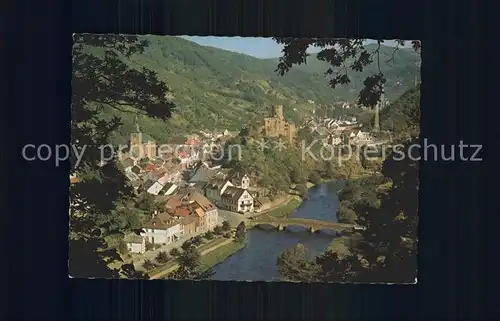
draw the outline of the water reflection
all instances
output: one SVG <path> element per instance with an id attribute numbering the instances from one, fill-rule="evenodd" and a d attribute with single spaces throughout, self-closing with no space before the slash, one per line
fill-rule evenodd
<path id="1" fill-rule="evenodd" d="M 330 230 L 322 230 L 318 233 L 311 234 L 307 229 L 297 226 L 288 226 L 286 231 L 277 232 L 275 227 L 267 231 L 257 228 L 251 229 L 248 234 L 247 246 L 214 268 L 215 275 L 211 279 L 226 281 L 234 280 L 241 281 L 278 281 L 279 277 L 276 266 L 277 257 L 286 249 L 294 246 L 298 243 L 302 243 L 309 251 L 311 258 L 325 251 L 337 233 Z M 336 222 L 336 212 L 339 206 L 339 202 L 336 192 L 343 185 L 339 182 L 316 185 L 309 190 L 309 197 L 290 217 L 319 219 Z"/>

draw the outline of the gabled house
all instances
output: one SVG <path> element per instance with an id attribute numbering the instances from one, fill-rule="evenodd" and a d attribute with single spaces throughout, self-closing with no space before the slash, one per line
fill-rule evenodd
<path id="1" fill-rule="evenodd" d="M 232 186 L 228 186 L 221 195 L 221 205 L 227 209 L 234 212 L 244 213 L 249 212 L 254 212 L 254 203 L 252 195 L 245 189 L 239 188 Z"/>
<path id="2" fill-rule="evenodd" d="M 150 220 L 149 220 L 143 224 L 143 228 L 144 232 L 143 235 L 149 243 L 156 244 L 168 244 L 182 237 L 183 233 L 183 229 L 180 220 L 173 217 L 166 213 L 159 214 L 155 211 Z"/>
<path id="3" fill-rule="evenodd" d="M 163 188 L 163 185 L 155 181 L 149 180 L 148 180 L 142 186 L 140 191 L 144 191 L 150 194 L 154 195 L 158 195 Z"/>
<path id="4" fill-rule="evenodd" d="M 226 179 L 215 179 L 207 183 L 207 184 L 205 188 L 207 198 L 215 202 L 216 206 L 217 204 L 218 206 L 221 201 L 221 196 L 227 187 L 231 186 L 234 187 L 234 185 L 230 180 Z"/>
<path id="5" fill-rule="evenodd" d="M 145 238 L 142 236 L 133 233 L 126 235 L 124 238 L 124 242 L 126 243 L 128 251 L 131 253 L 139 253 L 141 254 L 146 252 L 146 246 Z"/>
<path id="6" fill-rule="evenodd" d="M 250 187 L 250 178 L 247 174 L 239 173 L 241 172 L 237 172 L 233 174 L 231 178 L 231 181 L 233 185 L 240 188 L 247 189 Z"/>
<path id="7" fill-rule="evenodd" d="M 179 188 L 176 184 L 172 183 L 166 183 L 163 187 L 159 194 L 167 195 L 167 196 L 175 194 L 175 193 L 178 189 Z"/>

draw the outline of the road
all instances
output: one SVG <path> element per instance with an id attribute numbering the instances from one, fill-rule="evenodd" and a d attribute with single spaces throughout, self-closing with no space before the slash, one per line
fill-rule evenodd
<path id="1" fill-rule="evenodd" d="M 239 213 L 219 209 L 218 212 L 219 214 L 219 218 L 221 218 L 228 221 L 231 227 L 237 227 L 239 223 L 246 220 L 244 219 L 246 219 L 244 215 Z"/>

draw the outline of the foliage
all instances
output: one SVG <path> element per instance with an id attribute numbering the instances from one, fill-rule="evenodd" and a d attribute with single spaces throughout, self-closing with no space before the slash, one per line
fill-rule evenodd
<path id="1" fill-rule="evenodd" d="M 148 259 L 146 259 L 145 261 L 144 259 L 143 265 L 142 265 L 145 270 L 150 270 L 156 267 L 156 265 Z"/>
<path id="2" fill-rule="evenodd" d="M 125 255 L 129 254 L 129 250 L 126 243 L 122 240 L 120 240 L 118 244 L 118 251 L 121 255 Z"/>
<path id="3" fill-rule="evenodd" d="M 214 227 L 213 232 L 216 235 L 221 235 L 224 231 L 225 230 L 221 227 L 223 226 L 218 225 Z"/>
<path id="4" fill-rule="evenodd" d="M 169 118 L 174 106 L 165 97 L 168 90 L 166 84 L 160 81 L 152 71 L 145 69 L 132 69 L 122 62 L 122 58 L 144 50 L 148 44 L 134 36 L 100 35 L 74 35 L 72 93 L 72 145 L 86 148 L 78 168 L 72 168 L 81 181 L 70 186 L 70 248 L 69 267 L 71 275 L 77 277 L 121 277 L 125 274 L 133 274 L 127 265 L 127 271 L 107 268 L 108 265 L 117 259 L 115 255 L 102 240 L 105 236 L 117 231 L 123 232 L 136 228 L 141 220 L 140 214 L 130 204 L 134 198 L 133 189 L 127 184 L 127 180 L 114 161 L 110 161 L 105 164 L 101 164 L 101 150 L 97 147 L 108 145 L 113 134 L 121 125 L 125 114 L 142 114 L 151 117 L 165 120 Z M 101 117 L 104 109 L 116 111 L 113 116 L 105 118 Z M 99 51 L 100 55 L 95 55 L 87 49 Z M 76 155 L 72 155 L 72 164 L 76 164 Z"/>
<path id="5" fill-rule="evenodd" d="M 393 132 L 397 135 L 407 133 L 415 134 L 418 132 L 420 121 L 420 86 L 418 86 L 409 90 L 402 95 L 392 104 L 380 111 L 380 127 L 384 130 L 389 130 Z"/>
<path id="6" fill-rule="evenodd" d="M 314 184 L 320 184 L 322 180 L 321 179 L 320 175 L 315 171 L 312 171 L 309 175 L 309 180 Z"/>
<path id="7" fill-rule="evenodd" d="M 149 251 L 154 250 L 155 247 L 153 246 L 156 245 L 150 242 L 146 242 L 145 247 L 146 251 Z"/>
<path id="8" fill-rule="evenodd" d="M 185 241 L 181 246 L 181 248 L 185 251 L 193 247 L 193 245 L 191 241 L 189 240 Z"/>
<path id="9" fill-rule="evenodd" d="M 181 253 L 179 249 L 177 248 L 172 248 L 169 253 L 172 257 L 178 257 Z"/>
<path id="10" fill-rule="evenodd" d="M 222 226 L 223 231 L 229 231 L 230 229 L 230 225 L 228 221 L 223 221 Z"/>
<path id="11" fill-rule="evenodd" d="M 170 258 L 169 258 L 168 254 L 164 251 L 160 251 L 155 258 L 157 262 L 163 264 L 169 261 Z"/>
<path id="12" fill-rule="evenodd" d="M 308 197 L 308 190 L 305 184 L 300 184 L 296 186 L 296 189 L 298 193 L 302 199 L 307 199 Z"/>
<path id="13" fill-rule="evenodd" d="M 245 242 L 246 238 L 247 230 L 244 221 L 243 221 L 237 226 L 236 230 L 235 237 L 238 242 L 243 243 Z"/>
<path id="14" fill-rule="evenodd" d="M 204 238 L 208 240 L 212 240 L 214 237 L 214 235 L 212 231 L 208 231 L 204 234 Z"/>
<path id="15" fill-rule="evenodd" d="M 192 237 L 190 240 L 192 245 L 196 247 L 200 246 L 203 242 L 202 238 L 199 234 L 198 236 Z"/>
<path id="16" fill-rule="evenodd" d="M 189 247 L 178 256 L 177 259 L 179 266 L 174 272 L 168 275 L 169 279 L 188 280 L 202 280 L 210 278 L 213 274 L 212 270 L 203 271 L 200 264 L 200 254 L 197 249 L 193 247 Z"/>
<path id="17" fill-rule="evenodd" d="M 314 282 L 318 271 L 318 267 L 312 262 L 310 260 L 308 256 L 307 249 L 300 243 L 294 247 L 286 250 L 278 257 L 277 262 L 278 270 L 281 276 L 290 281 L 305 282 Z"/>
<path id="18" fill-rule="evenodd" d="M 405 45 L 405 40 L 396 40 L 397 48 L 390 48 L 382 46 L 383 40 L 378 40 L 376 44 L 366 44 L 366 39 L 303 38 L 278 37 L 274 39 L 279 43 L 284 45 L 283 54 L 276 69 L 281 76 L 289 72 L 293 65 L 313 64 L 315 68 L 329 77 L 329 86 L 333 89 L 337 89 L 339 85 L 346 86 L 351 85 L 355 92 L 359 92 L 358 101 L 361 106 L 374 107 L 380 99 L 382 91 L 388 94 L 394 90 L 405 91 L 412 87 L 413 79 L 408 79 L 408 67 L 418 68 L 420 61 L 419 54 L 411 55 L 407 52 L 403 52 L 399 47 Z M 321 49 L 314 59 L 310 59 L 311 55 L 307 53 L 307 49 L 314 46 Z M 405 65 L 395 64 L 397 54 L 405 55 Z M 411 41 L 414 51 L 419 52 L 421 45 L 420 41 Z M 362 78 L 363 86 L 357 86 Z M 360 73 L 353 76 L 351 72 Z"/>

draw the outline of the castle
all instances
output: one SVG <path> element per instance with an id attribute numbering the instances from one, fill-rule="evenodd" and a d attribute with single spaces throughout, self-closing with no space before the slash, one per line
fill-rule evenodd
<path id="1" fill-rule="evenodd" d="M 295 124 L 289 123 L 284 117 L 282 104 L 277 106 L 273 106 L 272 108 L 270 117 L 264 119 L 264 124 L 263 133 L 265 137 L 278 137 L 283 136 L 291 145 L 296 135 L 296 128 Z"/>
<path id="2" fill-rule="evenodd" d="M 136 132 L 130 133 L 130 152 L 132 156 L 143 158 L 156 159 L 157 155 L 157 147 L 155 142 L 153 138 L 148 135 L 141 132 L 136 117 Z"/>

